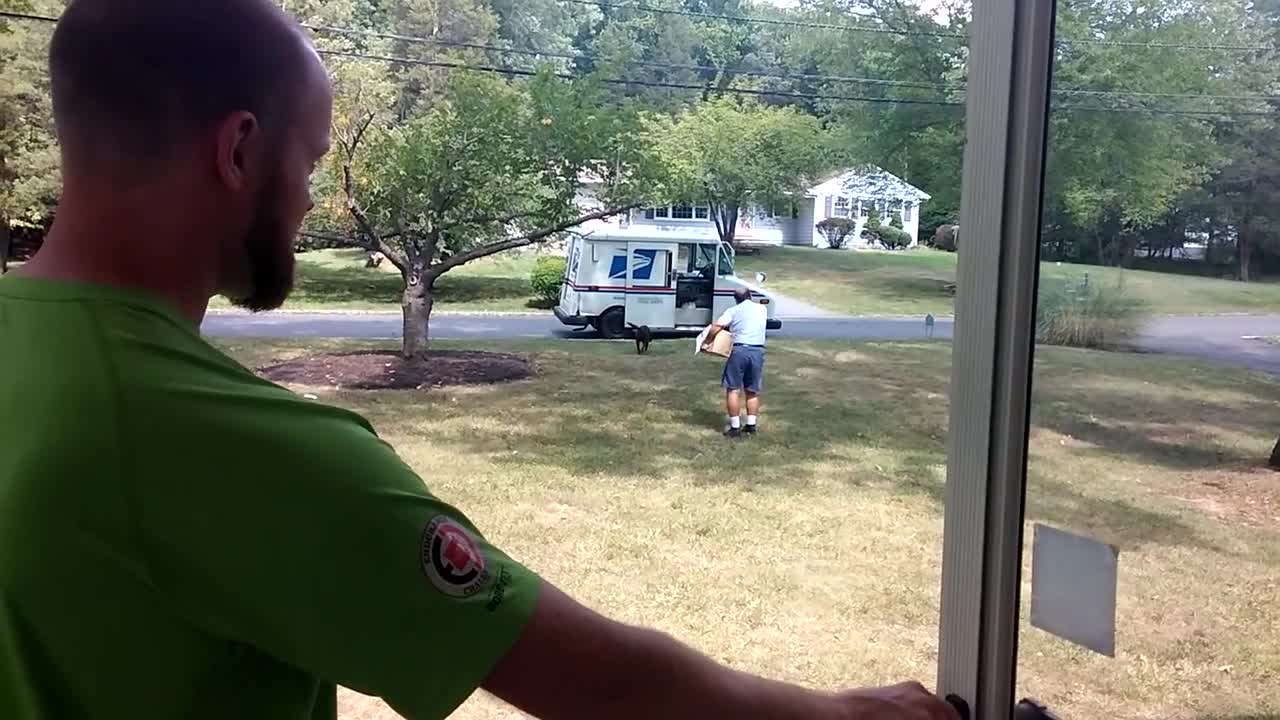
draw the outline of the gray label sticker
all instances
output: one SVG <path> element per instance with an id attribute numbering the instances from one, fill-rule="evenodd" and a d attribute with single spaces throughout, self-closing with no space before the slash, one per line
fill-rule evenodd
<path id="1" fill-rule="evenodd" d="M 1115 657 L 1116 599 L 1119 550 L 1114 546 L 1037 523 L 1034 528 L 1032 572 L 1031 621 L 1033 626 L 1106 656 Z"/>

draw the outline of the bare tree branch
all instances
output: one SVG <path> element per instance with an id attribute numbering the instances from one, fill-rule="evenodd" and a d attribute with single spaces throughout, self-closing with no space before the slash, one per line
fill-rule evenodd
<path id="1" fill-rule="evenodd" d="M 359 236 L 345 235 L 338 235 L 308 231 L 299 231 L 298 236 L 307 238 L 338 243 L 349 246 L 353 245 L 360 248 L 368 250 L 376 250 L 376 248 L 370 248 L 366 242 Z M 391 233 L 381 236 L 383 240 L 389 240 L 397 237 L 399 233 Z"/>
<path id="2" fill-rule="evenodd" d="M 368 250 L 379 252 L 403 273 L 408 269 L 407 258 L 387 244 L 386 240 L 401 233 L 384 236 L 378 233 L 357 200 L 354 184 L 353 161 L 365 133 L 372 123 L 374 116 L 370 112 L 360 123 L 350 139 L 339 139 L 344 154 L 343 165 L 343 186 L 348 211 L 355 221 L 359 231 L 358 244 Z"/>
<path id="3" fill-rule="evenodd" d="M 522 211 L 502 216 L 490 216 L 474 218 L 463 220 L 444 226 L 439 229 L 443 232 L 463 226 L 468 225 L 476 225 L 497 224 L 504 225 L 528 217 L 538 216 L 539 212 Z"/>
<path id="4" fill-rule="evenodd" d="M 508 250 L 531 245 L 583 223 L 613 216 L 640 207 L 638 203 L 621 207 L 602 210 L 578 217 L 539 231 L 518 237 L 486 245 L 454 255 L 430 268 L 429 275 L 433 279 L 456 267 L 475 260 Z"/>
<path id="5" fill-rule="evenodd" d="M 408 268 L 408 262 L 404 255 L 391 247 L 375 229 L 355 197 L 353 174 L 349 160 L 343 163 L 344 187 L 347 208 L 358 226 L 360 236 L 358 244 L 368 250 L 379 252 L 385 256 L 395 267 L 403 272 Z"/>

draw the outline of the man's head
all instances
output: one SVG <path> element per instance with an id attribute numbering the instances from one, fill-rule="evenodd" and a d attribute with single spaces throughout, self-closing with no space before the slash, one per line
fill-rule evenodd
<path id="1" fill-rule="evenodd" d="M 737 304 L 739 304 L 752 301 L 752 294 L 750 290 L 745 288 L 737 288 L 734 293 L 734 297 Z"/>
<path id="2" fill-rule="evenodd" d="M 125 186 L 156 190 L 154 213 L 175 213 L 195 228 L 188 236 L 163 239 L 184 246 L 172 255 L 204 263 L 215 288 L 250 309 L 269 309 L 282 303 L 293 285 L 293 238 L 310 206 L 309 176 L 328 148 L 333 96 L 323 66 L 295 24 L 268 0 L 72 0 L 62 16 L 51 43 L 50 66 L 55 121 L 62 151 L 65 184 L 80 196 L 96 202 Z"/>

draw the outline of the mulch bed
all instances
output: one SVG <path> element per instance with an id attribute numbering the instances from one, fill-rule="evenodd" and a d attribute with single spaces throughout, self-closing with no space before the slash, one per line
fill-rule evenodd
<path id="1" fill-rule="evenodd" d="M 536 366 L 527 358 L 519 355 L 473 351 L 442 351 L 431 351 L 426 358 L 407 361 L 395 351 L 335 353 L 310 356 L 258 369 L 260 376 L 275 382 L 317 387 L 324 386 L 365 390 L 408 389 L 426 389 L 462 385 L 490 385 L 526 379 L 536 374 Z"/>

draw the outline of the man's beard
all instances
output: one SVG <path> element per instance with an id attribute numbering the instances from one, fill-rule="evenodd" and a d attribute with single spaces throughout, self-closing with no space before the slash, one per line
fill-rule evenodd
<path id="1" fill-rule="evenodd" d="M 244 257 L 247 264 L 248 291 L 243 297 L 233 300 L 234 305 L 256 312 L 274 310 L 283 304 L 293 289 L 295 266 L 293 233 L 280 213 L 280 183 L 271 181 L 263 189 L 255 216 L 244 238 Z"/>

